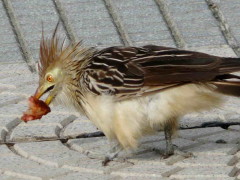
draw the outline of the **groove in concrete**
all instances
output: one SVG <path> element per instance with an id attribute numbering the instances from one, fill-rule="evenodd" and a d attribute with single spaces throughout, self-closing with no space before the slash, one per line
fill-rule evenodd
<path id="1" fill-rule="evenodd" d="M 171 15 L 167 5 L 165 1 L 166 0 L 155 0 L 156 4 L 157 4 L 161 14 L 162 14 L 163 18 L 167 25 L 169 30 L 170 31 L 175 43 L 178 48 L 185 48 L 186 46 L 186 44 L 180 32 Z"/>
<path id="2" fill-rule="evenodd" d="M 35 176 L 28 175 L 24 174 L 11 171 L 7 170 L 2 174 L 9 176 L 14 178 L 13 179 L 17 178 L 31 180 L 42 180 L 42 178 Z M 10 177 L 9 179 L 11 179 Z"/>
<path id="3" fill-rule="evenodd" d="M 104 173 L 100 170 L 94 170 L 90 168 L 79 167 L 68 165 L 60 165 L 59 163 L 50 161 L 34 155 L 30 155 L 25 151 L 21 149 L 21 147 L 15 145 L 13 146 L 8 146 L 9 150 L 11 150 L 14 154 L 23 158 L 25 158 L 34 162 L 36 162 L 40 164 L 40 165 L 44 165 L 46 166 L 58 168 L 72 170 L 70 171 L 83 172 L 90 172 L 96 174 L 102 174 Z"/>
<path id="4" fill-rule="evenodd" d="M 240 57 L 240 46 L 236 39 L 235 38 L 227 22 L 227 21 L 224 16 L 222 12 L 216 3 L 213 2 L 213 0 L 205 0 L 207 4 L 213 15 L 217 21 L 219 25 L 221 31 L 225 39 L 229 45 L 231 47 L 238 57 Z"/>
<path id="5" fill-rule="evenodd" d="M 198 138 L 200 138 L 207 137 L 211 135 L 215 135 L 223 133 L 224 130 L 221 130 L 217 131 L 213 133 L 211 132 L 199 135 L 193 136 L 192 136 L 189 138 L 182 137 L 181 135 L 178 136 L 184 139 L 192 140 L 193 141 L 198 140 Z"/>
<path id="6" fill-rule="evenodd" d="M 124 45 L 127 46 L 132 46 L 133 44 L 123 24 L 117 12 L 116 7 L 115 7 L 113 2 L 111 1 L 113 0 L 103 0 L 107 9 L 109 13 L 112 18 L 113 22 L 114 23 L 119 34 Z"/>
<path id="7" fill-rule="evenodd" d="M 236 145 L 238 146 L 232 148 L 227 154 L 230 155 L 234 155 L 238 152 L 240 152 L 240 144 Z"/>
<path id="8" fill-rule="evenodd" d="M 174 174 L 184 169 L 184 168 L 181 167 L 177 167 L 175 168 L 163 173 L 162 176 L 165 177 L 169 177 Z"/>
<path id="9" fill-rule="evenodd" d="M 73 121 L 77 119 L 77 117 L 73 115 L 70 116 L 61 121 L 60 123 L 62 127 L 56 127 L 55 132 L 55 133 L 59 139 L 64 138 L 63 133 L 67 126 L 71 124 Z"/>
<path id="10" fill-rule="evenodd" d="M 68 37 L 72 43 L 75 43 L 79 41 L 74 31 L 73 30 L 73 29 L 70 24 L 65 12 L 64 8 L 62 6 L 60 1 L 58 0 L 53 0 L 53 2 L 55 6 L 56 10 L 58 13 L 61 20 L 63 24 L 63 26 L 66 32 Z"/>
<path id="11" fill-rule="evenodd" d="M 4 7 L 7 15 L 10 21 L 10 23 L 12 27 L 14 33 L 16 37 L 17 42 L 18 42 L 23 55 L 24 59 L 26 62 L 30 71 L 32 72 L 36 72 L 35 63 L 33 59 L 29 49 L 28 49 L 26 41 L 25 42 L 24 37 L 20 29 L 20 26 L 15 15 L 14 10 L 10 1 L 8 0 L 2 0 L 3 4 Z"/>
<path id="12" fill-rule="evenodd" d="M 4 142 L 6 142 L 4 143 L 8 142 L 11 138 L 12 133 L 17 126 L 22 122 L 19 118 L 15 118 L 13 121 L 9 122 L 6 126 L 8 130 L 4 135 L 4 137 L 2 137 Z"/>
<path id="13" fill-rule="evenodd" d="M 27 159 L 38 163 L 44 165 L 53 167 L 58 168 L 60 167 L 58 163 L 49 161 L 38 157 L 33 155 L 29 155 L 26 151 L 22 150 L 19 146 L 15 145 L 13 146 L 8 146 L 11 151 L 15 154 L 19 156 Z"/>

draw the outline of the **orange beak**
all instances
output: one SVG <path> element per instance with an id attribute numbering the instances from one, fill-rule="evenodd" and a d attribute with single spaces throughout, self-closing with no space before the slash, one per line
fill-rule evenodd
<path id="1" fill-rule="evenodd" d="M 42 95 L 46 92 L 47 88 L 46 90 L 43 86 L 39 87 L 38 87 L 34 95 L 34 96 L 36 99 L 40 99 Z M 53 99 L 53 95 L 52 97 L 50 93 L 45 101 L 46 104 L 49 105 Z"/>
<path id="2" fill-rule="evenodd" d="M 36 99 L 40 99 L 40 98 L 44 93 L 45 91 L 42 89 L 44 88 L 38 87 L 34 95 L 34 96 Z"/>

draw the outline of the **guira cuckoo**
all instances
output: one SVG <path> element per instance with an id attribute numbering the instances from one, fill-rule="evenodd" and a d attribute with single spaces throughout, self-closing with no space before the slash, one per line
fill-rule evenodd
<path id="1" fill-rule="evenodd" d="M 167 47 L 148 45 L 141 47 L 130 47 L 118 46 L 106 48 L 99 51 L 93 48 L 87 48 L 83 46 L 81 42 L 67 45 L 56 35 L 57 27 L 51 38 L 42 37 L 40 45 L 39 78 L 39 86 L 35 94 L 35 98 L 40 98 L 44 93 L 49 92 L 46 103 L 56 102 L 72 108 L 88 117 L 105 135 L 109 140 L 117 144 L 112 150 L 112 156 L 106 156 L 105 162 L 115 157 L 120 150 L 137 147 L 139 138 L 146 135 L 154 133 L 161 130 L 165 132 L 166 144 L 166 155 L 173 155 L 174 149 L 171 140 L 178 128 L 178 120 L 184 115 L 190 113 L 217 107 L 221 105 L 223 95 L 240 96 L 240 77 L 230 73 L 232 73 L 240 70 L 240 58 L 222 57 L 210 55 L 203 53 Z"/>

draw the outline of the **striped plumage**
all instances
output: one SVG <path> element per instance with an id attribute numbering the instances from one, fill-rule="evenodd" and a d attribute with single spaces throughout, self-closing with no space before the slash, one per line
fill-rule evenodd
<path id="1" fill-rule="evenodd" d="M 223 80 L 218 77 L 227 73 L 239 70 L 239 66 L 235 66 L 235 63 L 239 64 L 239 60 L 234 58 L 221 58 L 202 53 L 195 52 L 175 49 L 176 48 L 160 47 L 162 46 L 147 45 L 149 46 L 137 47 L 113 47 L 107 48 L 95 53 L 90 61 L 84 70 L 83 77 L 84 75 L 84 82 L 90 91 L 98 95 L 103 94 L 108 94 L 115 95 L 118 100 L 134 97 L 138 96 L 138 97 L 163 90 L 167 88 L 173 87 L 193 82 L 199 83 L 202 82 L 218 82 Z"/>
<path id="2" fill-rule="evenodd" d="M 178 125 L 178 119 L 185 114 L 219 106 L 222 101 L 221 94 L 240 96 L 240 88 L 239 76 L 228 74 L 240 70 L 240 60 L 237 58 L 227 58 L 214 56 L 202 53 L 171 48 L 151 45 L 140 47 L 111 47 L 98 51 L 91 48 L 84 48 L 81 43 L 75 44 L 71 44 L 65 47 L 56 36 L 56 30 L 51 40 L 43 38 L 40 46 L 39 81 L 39 87 L 36 93 L 39 97 L 50 90 L 50 93 L 47 102 L 54 101 L 65 105 L 85 114 L 110 140 L 118 143 L 121 148 L 131 148 L 137 146 L 137 140 L 144 135 L 153 133 L 160 130 L 164 130 L 167 142 L 167 154 L 173 154 L 173 149 L 171 143 L 171 137 L 177 129 Z"/>

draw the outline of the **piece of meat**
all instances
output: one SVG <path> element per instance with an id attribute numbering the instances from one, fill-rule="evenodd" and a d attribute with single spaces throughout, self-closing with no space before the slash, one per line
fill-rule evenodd
<path id="1" fill-rule="evenodd" d="M 24 115 L 20 118 L 25 122 L 27 122 L 32 120 L 41 119 L 42 116 L 47 114 L 47 113 L 51 112 L 51 110 L 50 108 L 44 101 L 37 99 L 33 96 L 31 96 L 30 98 L 29 96 L 28 102 L 29 107 L 27 111 L 22 114 Z"/>

